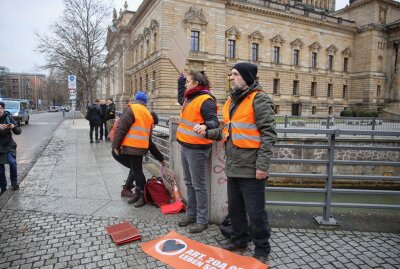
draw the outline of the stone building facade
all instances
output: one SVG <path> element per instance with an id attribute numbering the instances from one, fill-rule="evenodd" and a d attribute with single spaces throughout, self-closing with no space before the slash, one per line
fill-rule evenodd
<path id="1" fill-rule="evenodd" d="M 184 28 L 191 47 L 185 70 L 205 70 L 212 84 L 212 90 L 220 105 L 227 99 L 229 87 L 228 74 L 235 63 L 243 61 L 251 61 L 259 66 L 258 79 L 264 89 L 274 99 L 277 114 L 298 115 L 337 115 L 346 108 L 380 110 L 390 103 L 400 101 L 400 86 L 398 48 L 400 40 L 400 4 L 392 0 L 355 0 L 342 10 L 334 11 L 335 0 L 280 0 L 276 1 L 262 0 L 144 0 L 136 12 L 127 11 L 127 7 L 117 15 L 114 11 L 113 25 L 109 27 L 107 39 L 108 54 L 106 62 L 110 68 L 103 80 L 101 95 L 112 96 L 122 105 L 139 90 L 144 90 L 151 96 L 150 107 L 160 114 L 179 114 L 179 106 L 176 101 L 176 81 L 178 74 L 168 58 L 175 30 L 179 24 Z"/>

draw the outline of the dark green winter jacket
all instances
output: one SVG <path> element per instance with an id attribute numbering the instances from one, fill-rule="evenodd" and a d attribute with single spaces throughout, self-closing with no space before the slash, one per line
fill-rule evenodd
<path id="1" fill-rule="evenodd" d="M 261 145 L 259 149 L 249 149 L 239 148 L 232 144 L 231 134 L 225 144 L 226 158 L 225 172 L 228 177 L 251 178 L 256 178 L 256 169 L 267 171 L 269 170 L 270 160 L 272 156 L 272 148 L 277 138 L 277 134 L 275 128 L 275 120 L 274 105 L 272 99 L 264 92 L 259 84 L 257 84 L 252 89 L 248 88 L 238 93 L 230 95 L 232 98 L 231 115 L 233 115 L 239 105 L 246 96 L 252 92 L 257 90 L 259 91 L 254 98 L 253 106 L 255 114 L 255 119 L 257 127 L 261 135 Z M 210 139 L 219 140 L 221 136 L 221 129 L 213 129 L 207 131 L 207 137 Z"/>

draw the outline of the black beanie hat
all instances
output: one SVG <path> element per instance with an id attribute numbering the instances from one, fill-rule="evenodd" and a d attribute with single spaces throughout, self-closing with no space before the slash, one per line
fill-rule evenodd
<path id="1" fill-rule="evenodd" d="M 232 69 L 236 69 L 240 74 L 248 86 L 252 85 L 255 82 L 257 74 L 258 69 L 257 65 L 245 62 L 241 62 L 234 65 Z"/>

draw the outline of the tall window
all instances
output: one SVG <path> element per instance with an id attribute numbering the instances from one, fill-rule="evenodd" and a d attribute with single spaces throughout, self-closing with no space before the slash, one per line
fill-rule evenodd
<path id="1" fill-rule="evenodd" d="M 298 96 L 299 94 L 299 82 L 298 80 L 294 80 L 293 83 L 293 95 Z"/>
<path id="2" fill-rule="evenodd" d="M 381 95 L 381 85 L 377 85 L 377 97 L 380 97 Z"/>
<path id="3" fill-rule="evenodd" d="M 343 85 L 343 90 L 342 97 L 343 99 L 347 99 L 348 97 L 348 85 Z"/>
<path id="4" fill-rule="evenodd" d="M 228 42 L 228 57 L 231 58 L 235 58 L 235 40 L 233 40 L 229 39 Z"/>
<path id="5" fill-rule="evenodd" d="M 279 105 L 275 105 L 275 106 L 274 110 L 275 114 L 279 114 L 280 112 L 280 106 Z"/>
<path id="6" fill-rule="evenodd" d="M 311 96 L 316 97 L 317 95 L 317 82 L 311 82 Z"/>
<path id="7" fill-rule="evenodd" d="M 146 40 L 146 57 L 149 57 L 150 55 L 150 40 Z"/>
<path id="8" fill-rule="evenodd" d="M 344 58 L 343 67 L 343 72 L 348 72 L 348 58 L 346 58 L 348 57 Z"/>
<path id="9" fill-rule="evenodd" d="M 259 44 L 255 43 L 252 43 L 252 61 L 258 61 L 258 56 L 259 58 L 258 54 Z"/>
<path id="10" fill-rule="evenodd" d="M 299 51 L 298 49 L 294 49 L 293 54 L 293 65 L 298 66 L 299 64 Z"/>
<path id="11" fill-rule="evenodd" d="M 334 59 L 333 55 L 329 55 L 328 58 L 328 68 L 329 70 L 333 70 L 333 59 Z"/>
<path id="12" fill-rule="evenodd" d="M 279 94 L 279 91 L 280 79 L 274 79 L 273 82 L 273 94 Z"/>
<path id="13" fill-rule="evenodd" d="M 331 115 L 332 115 L 333 109 L 334 108 L 330 107 L 328 109 L 328 114 Z"/>
<path id="14" fill-rule="evenodd" d="M 191 50 L 194 51 L 199 51 L 199 40 L 200 32 L 198 31 L 191 31 Z"/>
<path id="15" fill-rule="evenodd" d="M 154 38 L 153 49 L 154 52 L 157 51 L 157 33 L 154 33 L 153 40 Z"/>
<path id="16" fill-rule="evenodd" d="M 280 58 L 280 47 L 275 46 L 274 49 L 274 63 L 279 63 L 280 61 L 279 56 Z"/>
<path id="17" fill-rule="evenodd" d="M 317 107 L 316 106 L 312 106 L 312 115 L 315 115 L 317 112 Z"/>
<path id="18" fill-rule="evenodd" d="M 332 98 L 333 96 L 333 84 L 329 83 L 328 85 L 328 89 L 327 96 L 328 98 Z"/>
<path id="19" fill-rule="evenodd" d="M 317 54 L 316 52 L 312 52 L 312 68 L 317 68 Z"/>

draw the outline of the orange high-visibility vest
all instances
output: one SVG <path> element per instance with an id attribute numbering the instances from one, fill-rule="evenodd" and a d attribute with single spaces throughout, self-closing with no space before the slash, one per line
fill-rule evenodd
<path id="1" fill-rule="evenodd" d="M 197 124 L 205 123 L 200 111 L 202 106 L 205 101 L 209 99 L 214 99 L 210 95 L 206 94 L 202 94 L 204 95 L 197 96 L 186 105 L 187 99 L 182 107 L 180 117 L 180 122 L 177 131 L 176 136 L 179 141 L 190 144 L 196 144 L 207 145 L 212 143 L 212 140 L 206 139 L 204 135 L 197 134 L 193 131 L 193 127 Z"/>
<path id="2" fill-rule="evenodd" d="M 131 147 L 149 149 L 149 143 L 150 135 L 152 127 L 154 120 L 148 109 L 144 105 L 138 104 L 129 104 L 130 108 L 131 108 L 135 118 L 135 122 L 131 126 L 128 132 L 124 138 L 122 142 L 122 146 L 126 146 Z"/>
<path id="3" fill-rule="evenodd" d="M 230 115 L 231 98 L 228 99 L 223 108 L 222 115 L 223 113 L 224 127 L 222 133 L 224 143 L 228 139 L 229 135 L 229 129 L 231 129 L 232 141 L 234 145 L 240 148 L 260 148 L 261 142 L 260 133 L 256 125 L 253 104 L 254 99 L 258 91 L 255 91 L 246 96 L 240 104 L 230 119 Z"/>

